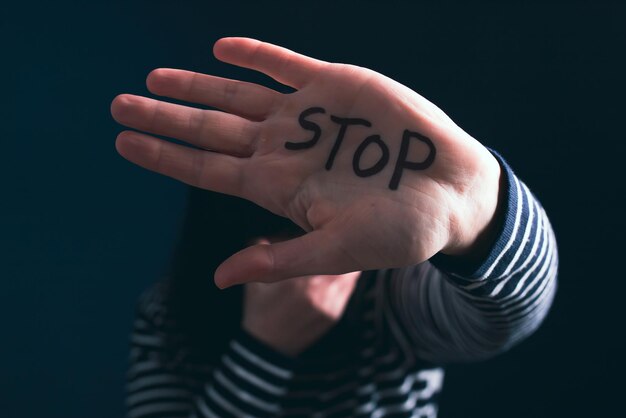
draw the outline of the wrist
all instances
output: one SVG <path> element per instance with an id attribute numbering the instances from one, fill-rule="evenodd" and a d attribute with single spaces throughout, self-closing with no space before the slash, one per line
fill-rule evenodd
<path id="1" fill-rule="evenodd" d="M 499 162 L 488 150 L 484 149 L 484 155 L 476 166 L 476 172 L 470 186 L 461 198 L 463 204 L 458 206 L 464 209 L 462 214 L 457 216 L 451 223 L 450 239 L 446 247 L 441 250 L 443 254 L 460 258 L 470 262 L 483 259 L 489 252 L 497 238 L 504 202 L 503 194 L 506 187 Z"/>

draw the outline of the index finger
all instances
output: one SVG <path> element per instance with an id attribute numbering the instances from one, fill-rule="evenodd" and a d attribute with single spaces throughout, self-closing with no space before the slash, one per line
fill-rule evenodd
<path id="1" fill-rule="evenodd" d="M 272 44 L 249 38 L 231 37 L 219 39 L 215 44 L 213 50 L 215 57 L 220 60 L 231 64 L 256 70 L 264 73 L 281 83 L 298 89 L 302 88 L 310 80 L 328 63 L 323 61 L 312 58 Z"/>

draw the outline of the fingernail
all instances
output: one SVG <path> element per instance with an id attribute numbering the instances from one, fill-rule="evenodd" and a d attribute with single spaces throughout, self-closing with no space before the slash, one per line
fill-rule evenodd
<path id="1" fill-rule="evenodd" d="M 226 289 L 232 286 L 233 285 L 232 281 L 227 280 L 223 278 L 220 278 L 214 277 L 214 282 L 216 286 L 222 290 Z"/>

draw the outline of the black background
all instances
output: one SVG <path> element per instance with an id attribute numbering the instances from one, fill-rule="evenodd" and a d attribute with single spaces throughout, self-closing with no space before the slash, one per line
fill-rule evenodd
<path id="1" fill-rule="evenodd" d="M 488 362 L 450 367 L 446 375 L 440 417 L 498 417 L 613 416 L 623 409 L 624 375 L 624 269 L 621 262 L 623 243 L 624 73 L 626 7 L 615 2 L 433 4 L 422 2 L 362 2 L 217 3 L 208 0 L 189 2 L 138 2 L 29 3 L 2 7 L 0 18 L 2 184 L 0 248 L 0 417 L 114 417 L 123 415 L 123 384 L 133 307 L 139 293 L 162 274 L 175 241 L 184 206 L 186 186 L 131 165 L 116 154 L 113 141 L 120 129 L 109 116 L 109 102 L 119 93 L 147 94 L 143 79 L 155 67 L 178 67 L 277 86 L 267 77 L 219 63 L 210 55 L 213 42 L 222 36 L 239 35 L 260 38 L 324 60 L 346 62 L 368 67 L 404 83 L 438 105 L 475 138 L 499 151 L 544 204 L 556 231 L 560 253 L 559 289 L 552 311 L 539 331 L 515 349 Z"/>

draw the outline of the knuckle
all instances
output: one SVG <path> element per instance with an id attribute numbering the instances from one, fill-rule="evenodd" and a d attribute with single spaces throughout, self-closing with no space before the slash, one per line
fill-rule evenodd
<path id="1" fill-rule="evenodd" d="M 189 112 L 188 121 L 188 131 L 191 133 L 189 134 L 201 137 L 205 134 L 206 128 L 206 111 L 199 109 Z"/>
<path id="2" fill-rule="evenodd" d="M 225 107 L 230 107 L 235 102 L 237 97 L 240 90 L 239 82 L 231 81 L 224 84 L 222 91 L 222 101 Z"/>
<path id="3" fill-rule="evenodd" d="M 193 72 L 190 78 L 189 76 L 187 87 L 184 96 L 189 98 L 193 97 L 193 92 L 198 88 L 199 78 L 199 73 L 195 72 Z"/>

